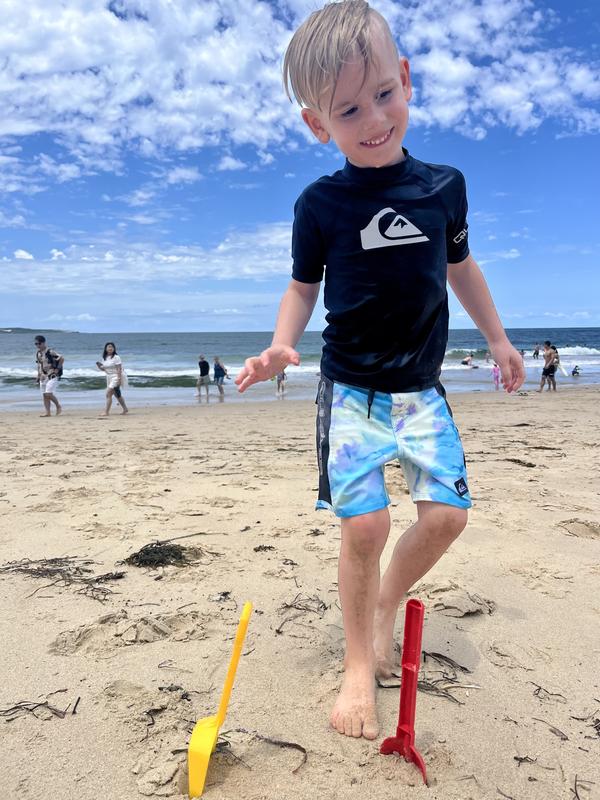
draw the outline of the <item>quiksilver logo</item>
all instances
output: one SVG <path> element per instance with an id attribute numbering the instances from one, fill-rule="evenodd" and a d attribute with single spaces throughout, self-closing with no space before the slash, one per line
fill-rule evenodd
<path id="1" fill-rule="evenodd" d="M 403 245 L 429 241 L 428 237 L 409 220 L 390 207 L 386 207 L 377 213 L 360 233 L 362 246 L 365 250 L 391 246 Z"/>
<path id="2" fill-rule="evenodd" d="M 468 493 L 468 488 L 466 483 L 464 479 L 460 478 L 459 480 L 455 481 L 454 485 L 459 495 L 462 497 Z"/>

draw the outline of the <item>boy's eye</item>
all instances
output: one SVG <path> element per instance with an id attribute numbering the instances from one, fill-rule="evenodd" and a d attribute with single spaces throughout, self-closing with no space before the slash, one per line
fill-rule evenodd
<path id="1" fill-rule="evenodd" d="M 343 112 L 341 116 L 344 118 L 347 118 L 351 116 L 357 111 L 357 107 L 352 107 Z"/>
<path id="2" fill-rule="evenodd" d="M 384 99 L 391 95 L 393 90 L 389 89 L 380 93 L 378 97 L 380 98 L 378 99 Z"/>

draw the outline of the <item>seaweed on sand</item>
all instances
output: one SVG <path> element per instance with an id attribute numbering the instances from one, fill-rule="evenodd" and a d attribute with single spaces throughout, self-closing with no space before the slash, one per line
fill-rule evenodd
<path id="1" fill-rule="evenodd" d="M 52 581 L 31 592 L 30 597 L 42 590 L 56 585 L 64 587 L 79 584 L 78 593 L 102 602 L 114 591 L 104 584 L 108 582 L 118 580 L 124 577 L 126 573 L 122 571 L 110 572 L 95 576 L 91 567 L 95 562 L 89 559 L 72 556 L 65 556 L 46 559 L 31 560 L 27 558 L 16 561 L 10 562 L 0 567 L 0 573 L 12 573 L 21 574 L 34 578 L 46 578 Z"/>
<path id="2" fill-rule="evenodd" d="M 126 558 L 123 563 L 135 566 L 155 568 L 160 566 L 173 565 L 183 565 L 189 563 L 185 547 L 181 545 L 173 544 L 166 542 L 156 541 L 147 544 Z"/>
<path id="3" fill-rule="evenodd" d="M 195 537 L 204 533 L 196 533 L 165 540 L 158 540 L 148 543 L 124 559 L 123 563 L 130 565 L 154 569 L 158 567 L 173 565 L 181 567 L 197 563 L 197 558 L 216 556 L 221 554 L 204 548 L 196 547 L 190 548 L 177 544 L 172 543 L 178 539 Z"/>

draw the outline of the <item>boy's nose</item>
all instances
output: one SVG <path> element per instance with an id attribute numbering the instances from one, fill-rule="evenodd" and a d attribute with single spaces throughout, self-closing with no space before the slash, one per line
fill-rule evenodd
<path id="1" fill-rule="evenodd" d="M 375 135 L 380 135 L 386 131 L 382 130 L 386 120 L 386 115 L 384 110 L 378 107 L 374 107 L 370 111 L 365 129 L 366 136 L 364 137 L 367 139 Z"/>

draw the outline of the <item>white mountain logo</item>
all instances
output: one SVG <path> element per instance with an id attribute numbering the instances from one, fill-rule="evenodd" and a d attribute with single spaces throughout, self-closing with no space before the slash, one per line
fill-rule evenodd
<path id="1" fill-rule="evenodd" d="M 387 207 L 377 213 L 361 232 L 362 247 L 366 250 L 390 246 L 394 246 L 429 241 L 428 237 L 423 234 L 414 224 L 391 208 Z"/>

